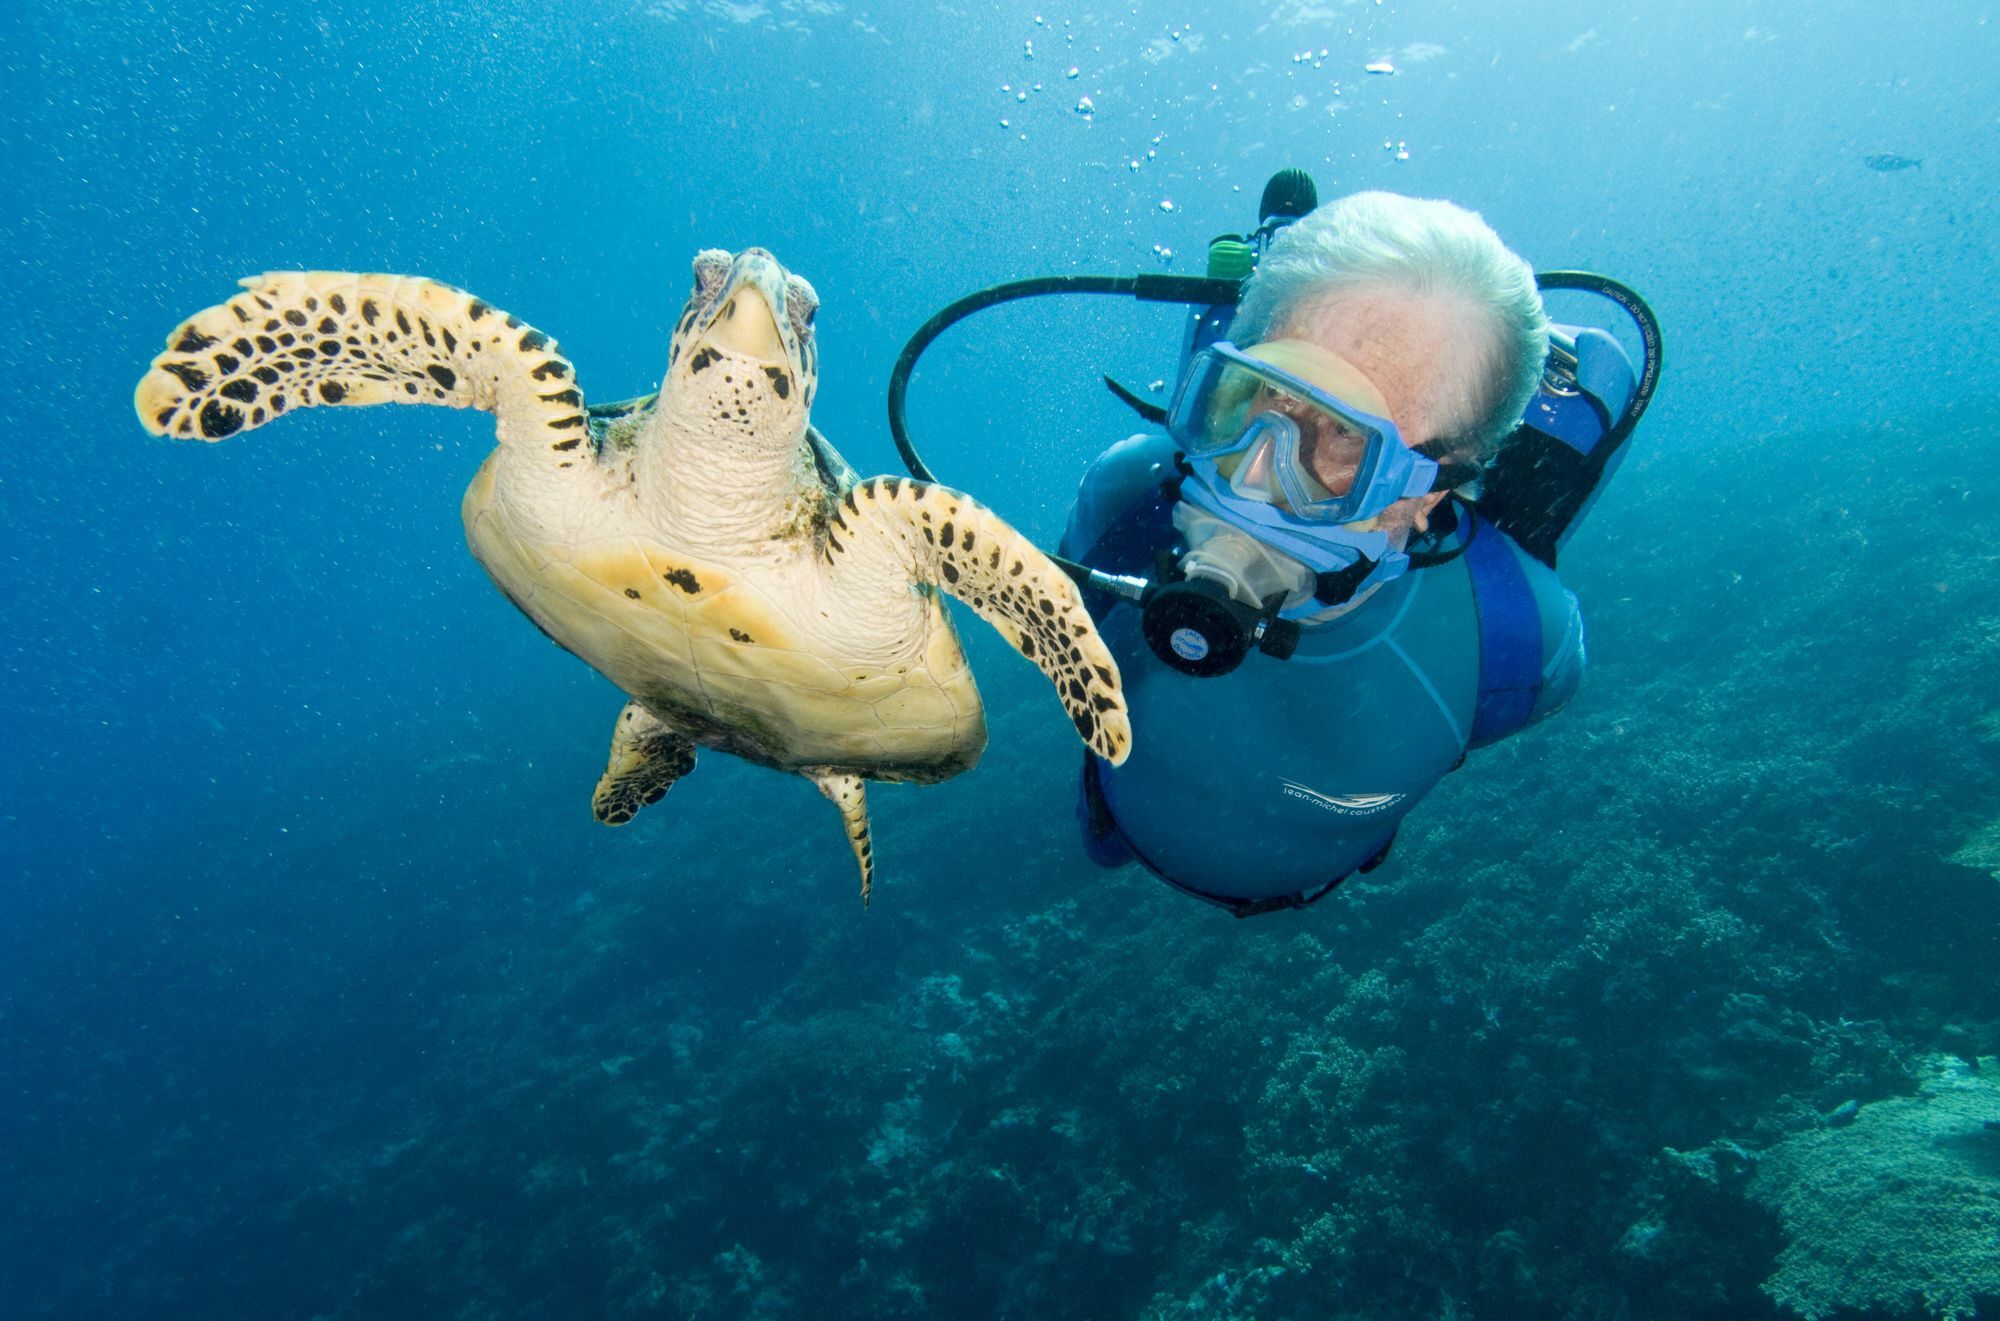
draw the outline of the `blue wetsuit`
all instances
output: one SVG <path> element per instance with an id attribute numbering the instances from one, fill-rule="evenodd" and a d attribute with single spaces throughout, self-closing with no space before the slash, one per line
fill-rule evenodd
<path id="1" fill-rule="evenodd" d="M 1088 759 L 1081 812 L 1091 855 L 1106 866 L 1134 857 L 1175 886 L 1243 913 L 1308 902 L 1354 870 L 1380 860 L 1404 816 L 1472 747 L 1480 694 L 1481 640 L 1468 553 L 1441 565 L 1404 574 L 1337 619 L 1304 626 L 1295 655 L 1283 661 L 1253 651 L 1234 672 L 1218 677 L 1191 678 L 1159 662 L 1142 637 L 1138 608 L 1098 592 L 1085 597 L 1118 663 L 1133 719 L 1134 749 L 1123 767 Z M 1144 434 L 1112 446 L 1086 473 L 1060 552 L 1104 571 L 1153 577 L 1157 553 L 1177 539 L 1161 483 L 1173 473 L 1174 445 L 1166 436 Z M 1582 623 L 1576 602 L 1555 576 L 1489 524 L 1463 521 L 1455 537 L 1493 537 L 1482 554 L 1506 553 L 1520 569 L 1509 572 L 1530 629 L 1540 617 L 1540 657 L 1520 656 L 1526 680 L 1512 727 L 1559 710 L 1578 686 L 1584 663 Z"/>

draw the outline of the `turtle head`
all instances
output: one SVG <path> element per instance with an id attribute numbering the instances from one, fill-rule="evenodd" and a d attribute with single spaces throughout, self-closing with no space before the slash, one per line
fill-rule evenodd
<path id="1" fill-rule="evenodd" d="M 817 357 L 812 324 L 819 302 L 809 282 L 787 271 L 768 251 L 753 247 L 735 255 L 716 249 L 702 251 L 694 260 L 695 285 L 671 340 L 667 373 L 661 389 L 659 409 L 678 423 L 676 430 L 715 442 L 794 447 L 803 435 L 816 386 Z"/>

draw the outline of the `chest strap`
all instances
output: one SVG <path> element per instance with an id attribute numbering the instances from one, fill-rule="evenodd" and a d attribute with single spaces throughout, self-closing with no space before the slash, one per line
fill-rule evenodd
<path id="1" fill-rule="evenodd" d="M 1496 741 L 1528 725 L 1542 687 L 1542 633 L 1539 607 L 1519 557 L 1509 539 L 1485 517 L 1475 514 L 1476 526 L 1464 552 L 1473 591 L 1479 634 L 1479 686 L 1469 746 L 1476 749 Z"/>

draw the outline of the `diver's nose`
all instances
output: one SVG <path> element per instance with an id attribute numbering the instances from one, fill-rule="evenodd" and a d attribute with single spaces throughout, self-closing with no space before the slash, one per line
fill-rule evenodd
<path id="1" fill-rule="evenodd" d="M 1280 503 L 1281 494 L 1275 470 L 1274 439 L 1267 434 L 1255 441 L 1230 478 L 1230 487 L 1238 495 L 1268 503 Z"/>

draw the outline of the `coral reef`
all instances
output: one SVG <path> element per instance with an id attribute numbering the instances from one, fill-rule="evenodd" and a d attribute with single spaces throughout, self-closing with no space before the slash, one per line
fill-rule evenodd
<path id="1" fill-rule="evenodd" d="M 1918 1309 L 1946 1321 L 1966 1321 L 1976 1315 L 1981 1297 L 2000 1303 L 2000 1073 L 1975 1071 L 1961 1060 L 1937 1058 L 1917 1094 L 1860 1107 L 1850 1124 L 1794 1135 L 1762 1155 L 1747 1191 L 1778 1214 L 1789 1239 L 1765 1288 L 1777 1303 L 1813 1321 L 1846 1309 L 1902 1315 Z"/>
<path id="2" fill-rule="evenodd" d="M 117 1315 L 787 1317 L 1576 1318 L 1974 1315 L 1994 1286 L 1993 1081 L 1968 1063 L 2000 1048 L 2000 892 L 1975 849 L 2000 790 L 1994 742 L 1981 738 L 2000 604 L 1986 536 L 1935 472 L 1982 471 L 1996 428 L 1984 417 L 1934 420 L 1913 467 L 1877 432 L 1637 454 L 1566 556 L 1592 625 L 1592 675 L 1571 709 L 1454 774 L 1406 825 L 1391 863 L 1306 912 L 1233 923 L 1133 871 L 1094 872 L 1063 833 L 1077 754 L 1036 687 L 967 635 L 1009 771 L 873 797 L 885 876 L 864 918 L 810 787 L 746 769 L 707 767 L 631 839 L 568 835 L 519 853 L 436 829 L 446 771 L 326 827 L 327 845 L 227 856 L 194 840 L 158 853 L 191 860 L 158 887 L 200 898 L 203 927 L 128 945 L 144 978 L 119 982 L 100 951 L 131 919 L 109 901 L 46 959 L 100 970 L 42 1005 L 71 1073 L 64 1101 L 7 1145 L 26 1213 L 0 1282 L 23 1316 Z M 560 720 L 546 741 L 575 753 L 549 773 L 523 765 L 517 798 L 559 802 L 596 769 Z M 1766 476 L 1838 464 L 1840 489 L 1773 489 Z M 100 1266 L 57 1278 L 18 1267 L 62 1249 Z M 769 830 L 741 829 L 749 801 L 772 803 Z"/>

